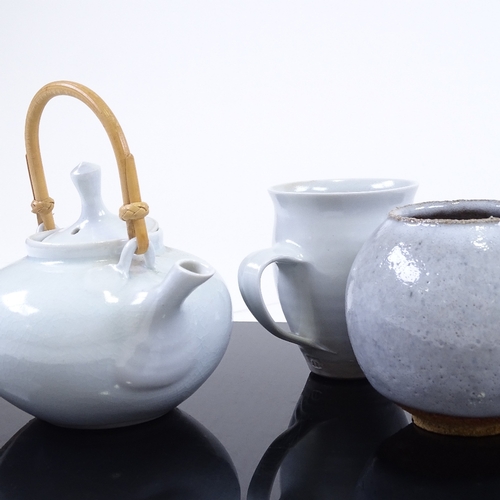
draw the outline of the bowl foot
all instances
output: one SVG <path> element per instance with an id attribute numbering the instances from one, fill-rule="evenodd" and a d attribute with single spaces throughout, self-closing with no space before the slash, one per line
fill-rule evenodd
<path id="1" fill-rule="evenodd" d="M 425 430 L 436 433 L 446 435 L 473 437 L 480 437 L 498 435 L 500 434 L 500 417 L 489 417 L 485 418 L 463 417 L 451 416 L 427 412 L 399 405 L 406 411 L 411 414 L 415 425 Z"/>

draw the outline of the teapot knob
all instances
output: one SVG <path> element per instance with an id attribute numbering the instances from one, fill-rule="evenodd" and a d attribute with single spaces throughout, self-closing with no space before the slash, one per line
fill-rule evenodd
<path id="1" fill-rule="evenodd" d="M 80 219 L 94 220 L 105 214 L 109 213 L 103 202 L 101 194 L 101 170 L 99 166 L 91 163 L 84 162 L 81 163 L 71 171 L 71 178 L 80 196 L 81 204 L 81 215 Z"/>
<path id="2" fill-rule="evenodd" d="M 83 161 L 71 171 L 71 178 L 80 196 L 81 204 L 81 213 L 79 219 L 70 226 L 64 229 L 57 230 L 46 238 L 45 242 L 69 244 L 95 243 L 104 241 L 127 239 L 127 230 L 125 222 L 106 208 L 101 195 L 101 168 L 97 165 Z"/>

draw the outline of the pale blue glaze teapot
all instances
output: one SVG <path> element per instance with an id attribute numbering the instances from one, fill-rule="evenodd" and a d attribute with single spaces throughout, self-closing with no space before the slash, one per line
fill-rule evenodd
<path id="1" fill-rule="evenodd" d="M 28 112 L 26 127 L 27 158 L 35 200 L 32 205 L 41 223 L 39 232 L 27 238 L 27 256 L 0 271 L 0 396 L 22 409 L 42 419 L 58 425 L 80 428 L 103 428 L 130 425 L 159 417 L 187 398 L 208 378 L 220 361 L 228 344 L 231 327 L 231 301 L 223 281 L 207 263 L 189 254 L 164 246 L 158 223 L 146 216 L 149 208 L 141 201 L 134 162 L 118 122 L 104 102 L 88 88 L 71 82 L 54 82 L 42 88 L 35 96 Z M 39 152 L 38 126 L 44 105 L 55 95 L 68 95 L 80 99 L 94 111 L 103 124 L 112 142 L 119 167 L 124 203 L 119 217 L 106 210 L 100 195 L 100 168 L 84 162 L 73 170 L 72 177 L 82 200 L 81 217 L 68 228 L 59 229 L 54 226 L 52 215 L 53 201 L 48 195 Z"/>

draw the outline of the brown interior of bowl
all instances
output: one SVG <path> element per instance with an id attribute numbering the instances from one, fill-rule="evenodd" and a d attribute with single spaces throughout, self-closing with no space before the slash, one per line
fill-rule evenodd
<path id="1" fill-rule="evenodd" d="M 422 220 L 449 222 L 487 221 L 492 222 L 500 221 L 500 201 L 494 200 L 456 200 L 458 201 L 428 202 L 401 207 L 396 209 L 391 212 L 391 216 L 397 219 L 421 221 Z"/>
<path id="2" fill-rule="evenodd" d="M 427 214 L 417 215 L 413 218 L 420 219 L 428 219 L 435 220 L 439 219 L 460 220 L 467 220 L 488 219 L 493 218 L 500 217 L 500 212 L 494 213 L 490 210 L 475 210 L 473 209 L 469 210 L 465 209 L 457 211 L 448 211 L 444 210 L 431 214 Z"/>

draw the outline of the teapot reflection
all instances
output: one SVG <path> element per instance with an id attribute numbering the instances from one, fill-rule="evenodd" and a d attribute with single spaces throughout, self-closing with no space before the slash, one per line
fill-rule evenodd
<path id="1" fill-rule="evenodd" d="M 248 500 L 266 500 L 270 498 L 276 474 L 280 468 L 281 500 L 330 498 L 351 499 L 363 470 L 379 445 L 387 438 L 408 424 L 407 416 L 401 409 L 376 392 L 366 380 L 351 380 L 329 379 L 310 374 L 296 407 L 289 428 L 274 441 L 263 456 L 252 478 L 248 493 Z"/>
<path id="2" fill-rule="evenodd" d="M 474 499 L 491 500 L 500 498 L 500 436 L 486 437 L 465 437 L 445 436 L 429 432 L 410 424 L 382 444 L 366 469 L 357 486 L 355 500 L 421 500 L 470 500 Z"/>
<path id="3" fill-rule="evenodd" d="M 0 452 L 0 497 L 9 499 L 94 500 L 116 498 L 122 500 L 154 499 L 183 500 L 210 498 L 225 500 L 240 500 L 240 488 L 234 467 L 228 454 L 219 441 L 194 419 L 176 408 L 164 416 L 148 423 L 119 429 L 90 431 L 59 428 L 37 419 L 32 420 L 15 435 L 11 439 Z"/>

